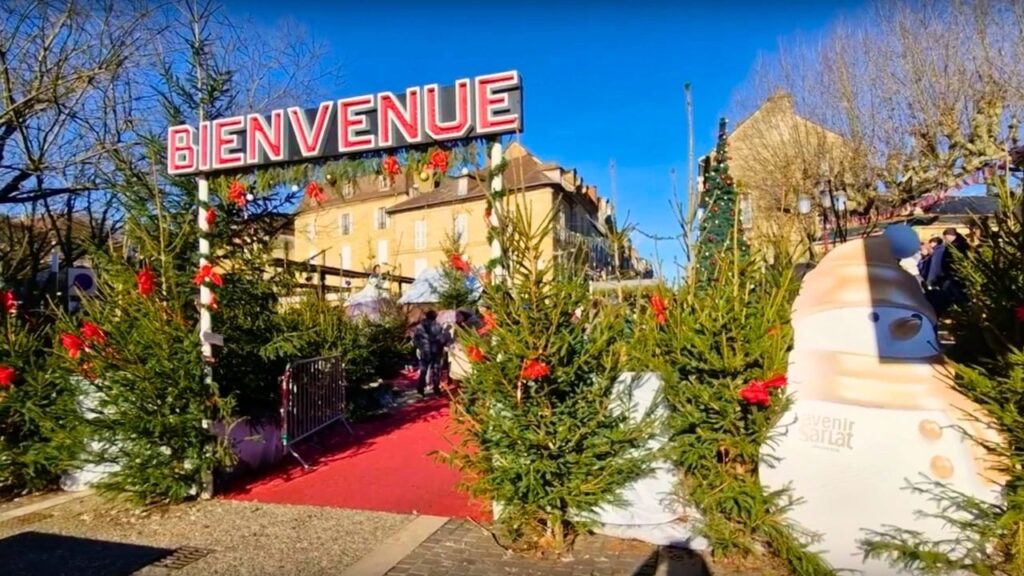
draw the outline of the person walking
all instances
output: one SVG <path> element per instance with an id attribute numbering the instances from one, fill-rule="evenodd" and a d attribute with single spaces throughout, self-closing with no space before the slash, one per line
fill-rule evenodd
<path id="1" fill-rule="evenodd" d="M 417 384 L 417 391 L 421 396 L 425 396 L 428 374 L 431 381 L 433 391 L 436 395 L 440 393 L 440 361 L 445 345 L 445 337 L 444 330 L 437 321 L 437 312 L 433 310 L 428 310 L 423 320 L 417 327 L 413 335 L 413 341 L 419 360 L 419 372 Z"/>

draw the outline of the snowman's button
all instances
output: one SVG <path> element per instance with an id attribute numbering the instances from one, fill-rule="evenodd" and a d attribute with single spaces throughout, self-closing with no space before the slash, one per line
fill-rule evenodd
<path id="1" fill-rule="evenodd" d="M 930 462 L 930 470 L 938 479 L 945 480 L 951 478 L 954 472 L 954 467 L 949 459 L 941 456 L 934 456 Z"/>
<path id="2" fill-rule="evenodd" d="M 922 420 L 919 425 L 919 432 L 924 438 L 931 441 L 935 441 L 941 438 L 942 434 L 942 428 L 939 424 L 932 420 Z"/>

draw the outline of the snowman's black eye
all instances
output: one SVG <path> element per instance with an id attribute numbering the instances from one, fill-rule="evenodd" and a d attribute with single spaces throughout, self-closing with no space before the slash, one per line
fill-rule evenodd
<path id="1" fill-rule="evenodd" d="M 872 322 L 877 323 L 880 319 L 880 315 L 876 312 L 872 312 L 869 316 L 869 318 Z"/>

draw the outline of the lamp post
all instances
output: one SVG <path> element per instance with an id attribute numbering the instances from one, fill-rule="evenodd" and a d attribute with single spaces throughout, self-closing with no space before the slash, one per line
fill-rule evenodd
<path id="1" fill-rule="evenodd" d="M 822 210 L 822 221 L 824 248 L 828 251 L 829 241 L 829 215 L 831 211 L 836 236 L 835 241 L 839 243 L 846 241 L 846 222 L 848 198 L 844 190 L 834 190 L 832 178 L 827 178 L 820 182 L 818 194 Z"/>
<path id="2" fill-rule="evenodd" d="M 808 196 L 802 195 L 798 197 L 797 206 L 797 212 L 803 217 L 805 217 L 811 213 L 813 207 L 811 199 Z M 807 227 L 802 225 L 802 227 L 806 233 L 808 246 L 808 255 L 811 262 L 815 261 L 814 244 L 815 236 L 812 229 L 808 229 Z"/>

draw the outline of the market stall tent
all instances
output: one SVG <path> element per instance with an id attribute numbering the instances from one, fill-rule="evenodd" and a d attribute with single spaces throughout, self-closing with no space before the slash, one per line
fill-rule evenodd
<path id="1" fill-rule="evenodd" d="M 425 269 L 405 292 L 398 302 L 403 305 L 436 304 L 440 299 L 439 289 L 444 281 L 442 271 L 437 267 Z M 474 297 L 478 299 L 482 293 L 482 286 L 474 275 L 468 275 L 466 279 L 467 285 L 472 289 Z"/>

